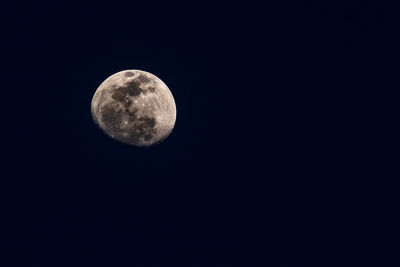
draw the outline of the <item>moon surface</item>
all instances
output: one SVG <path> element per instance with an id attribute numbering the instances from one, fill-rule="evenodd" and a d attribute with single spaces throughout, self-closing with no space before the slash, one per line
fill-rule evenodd
<path id="1" fill-rule="evenodd" d="M 104 133 L 116 140 L 126 144 L 142 147 L 152 145 L 165 139 L 172 132 L 176 119 L 176 108 L 173 96 L 166 84 L 160 79 L 154 75 L 148 72 L 140 70 L 125 70 L 114 74 L 109 77 L 99 86 L 94 95 L 91 104 L 91 113 L 94 121 Z"/>

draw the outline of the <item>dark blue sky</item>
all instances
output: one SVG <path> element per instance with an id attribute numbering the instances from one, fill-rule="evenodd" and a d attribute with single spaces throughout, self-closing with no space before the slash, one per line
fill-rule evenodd
<path id="1" fill-rule="evenodd" d="M 0 263 L 32 266 L 91 263 L 124 266 L 174 266 L 178 264 L 203 266 L 260 266 L 269 260 L 276 266 L 301 266 L 329 255 L 332 247 L 349 245 L 340 239 L 353 228 L 341 219 L 353 216 L 346 201 L 356 184 L 348 181 L 345 168 L 357 137 L 351 132 L 360 122 L 355 114 L 349 112 L 357 94 L 353 90 L 362 77 L 368 74 L 367 64 L 374 60 L 375 54 L 370 52 L 376 41 L 373 37 L 382 18 L 369 1 L 355 1 L 342 6 L 300 1 L 277 4 L 187 2 L 183 4 L 150 2 L 84 1 L 77 4 L 61 4 L 56 1 L 38 1 L 29 3 L 9 3 L 3 7 L 2 56 L 2 151 L 6 158 L 2 173 L 2 211 L 0 245 Z M 99 84 L 111 74 L 126 69 L 141 69 L 157 75 L 170 87 L 178 109 L 175 129 L 166 141 L 154 147 L 139 149 L 123 145 L 105 136 L 93 123 L 90 113 L 90 101 Z"/>

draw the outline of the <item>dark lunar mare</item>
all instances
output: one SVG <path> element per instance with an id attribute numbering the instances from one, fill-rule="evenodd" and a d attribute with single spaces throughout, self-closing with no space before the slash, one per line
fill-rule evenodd
<path id="1" fill-rule="evenodd" d="M 122 120 L 122 112 L 121 110 L 117 111 L 116 106 L 111 103 L 112 104 L 105 105 L 101 111 L 102 116 L 102 120 L 107 126 L 111 131 L 116 132 L 120 131 L 120 127 Z"/>
<path id="2" fill-rule="evenodd" d="M 124 75 L 126 77 L 131 77 L 135 75 L 133 72 L 125 72 Z"/>
<path id="3" fill-rule="evenodd" d="M 122 102 L 128 95 L 134 97 L 138 96 L 143 93 L 145 95 L 146 91 L 140 88 L 140 84 L 150 82 L 150 79 L 142 75 L 134 79 L 126 82 L 124 85 L 113 90 L 115 91 L 112 96 L 114 100 Z M 147 89 L 151 92 L 155 92 L 155 87 L 151 87 Z"/>
<path id="4" fill-rule="evenodd" d="M 140 76 L 135 79 L 127 82 L 126 84 L 115 89 L 112 95 L 112 99 L 123 104 L 125 111 L 118 110 L 118 106 L 114 103 L 110 103 L 104 106 L 101 111 L 103 123 L 115 134 L 121 139 L 123 139 L 130 143 L 138 143 L 142 137 L 146 141 L 150 141 L 156 133 L 155 124 L 156 126 L 156 121 L 154 117 L 145 116 L 141 117 L 137 117 L 137 109 L 130 110 L 131 101 L 128 96 L 138 97 L 142 93 L 146 92 L 140 88 L 141 82 L 148 82 L 151 80 L 144 76 Z M 124 111 L 128 116 L 128 129 L 124 129 L 121 127 L 122 119 L 122 114 Z M 129 132 L 129 136 L 125 138 L 122 134 L 125 132 Z M 155 87 L 150 87 L 149 91 L 155 91 Z"/>
<path id="5" fill-rule="evenodd" d="M 131 141 L 135 141 L 142 137 L 143 137 L 145 141 L 150 141 L 156 133 L 155 128 L 156 121 L 155 118 L 153 118 L 145 116 L 146 117 L 137 118 L 134 130 L 129 132 L 131 133 L 129 138 Z"/>

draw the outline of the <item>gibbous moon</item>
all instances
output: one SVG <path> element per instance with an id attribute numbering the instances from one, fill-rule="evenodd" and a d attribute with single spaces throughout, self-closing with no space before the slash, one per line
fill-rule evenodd
<path id="1" fill-rule="evenodd" d="M 99 86 L 94 95 L 91 104 L 91 113 L 94 121 L 106 134 L 114 139 L 129 145 L 140 146 L 150 146 L 163 140 L 172 132 L 176 119 L 176 108 L 173 96 L 166 84 L 160 79 L 151 73 L 139 70 L 125 70 L 114 74 L 109 77 Z"/>

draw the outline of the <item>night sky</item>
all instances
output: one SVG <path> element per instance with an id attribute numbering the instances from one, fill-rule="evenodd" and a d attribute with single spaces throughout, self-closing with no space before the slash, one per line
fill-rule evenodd
<path id="1" fill-rule="evenodd" d="M 2 56 L 1 60 L 2 98 L 1 180 L 0 265 L 42 266 L 48 264 L 55 266 L 99 266 L 265 266 L 265 261 L 277 266 L 306 266 L 311 262 L 325 263 L 334 257 L 336 248 L 346 249 L 355 240 L 360 226 L 352 221 L 360 210 L 348 202 L 359 184 L 352 180 L 356 173 L 347 170 L 352 163 L 352 152 L 360 138 L 352 131 L 361 122 L 352 104 L 361 97 L 352 90 L 359 85 L 359 78 L 368 76 L 368 65 L 375 55 L 371 52 L 381 17 L 370 1 L 348 1 L 347 5 L 329 4 L 323 5 L 316 1 L 296 1 L 262 5 L 248 2 L 222 4 L 189 1 L 179 4 L 169 2 L 81 1 L 77 4 L 62 4 L 57 1 L 32 1 L 28 3 L 9 3 L 2 6 Z M 163 143 L 147 148 L 136 148 L 116 142 L 101 132 L 91 119 L 90 104 L 95 90 L 110 75 L 125 69 L 139 69 L 153 73 L 166 83 L 174 96 L 177 109 L 176 125 L 171 135 Z"/>

